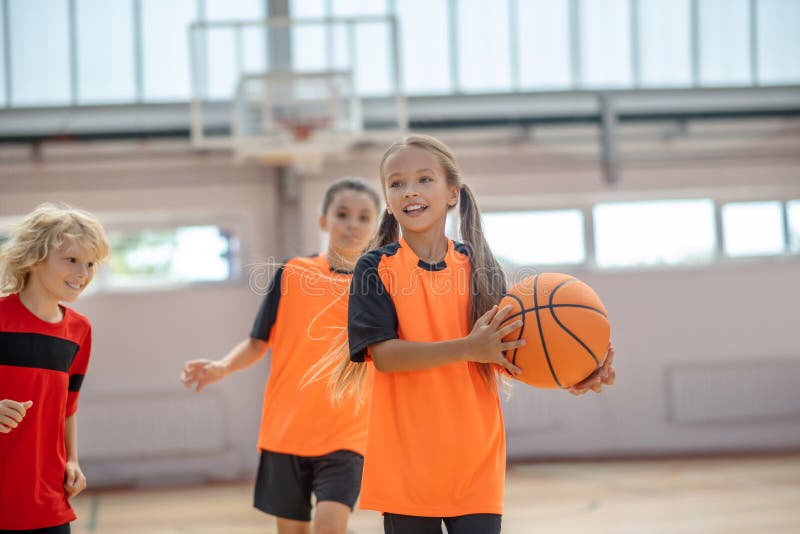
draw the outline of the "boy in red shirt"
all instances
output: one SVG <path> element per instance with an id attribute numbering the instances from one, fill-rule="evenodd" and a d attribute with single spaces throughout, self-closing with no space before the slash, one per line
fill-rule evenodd
<path id="1" fill-rule="evenodd" d="M 91 328 L 87 318 L 59 303 L 75 301 L 92 279 L 99 263 L 107 257 L 110 247 L 104 230 L 97 220 L 86 212 L 61 204 L 42 204 L 28 215 L 0 252 L 0 296 L 0 330 L 0 483 L 0 532 L 70 533 L 70 522 L 77 518 L 68 501 L 86 487 L 86 480 L 79 466 L 76 439 L 76 415 L 78 395 L 88 363 L 91 347 Z"/>

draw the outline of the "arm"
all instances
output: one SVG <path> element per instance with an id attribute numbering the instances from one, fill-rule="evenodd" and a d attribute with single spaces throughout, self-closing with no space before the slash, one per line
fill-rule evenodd
<path id="1" fill-rule="evenodd" d="M 376 369 L 383 372 L 396 372 L 424 370 L 461 361 L 469 361 L 494 364 L 504 367 L 513 377 L 520 373 L 520 369 L 505 358 L 504 352 L 524 345 L 526 340 L 519 340 L 504 342 L 503 337 L 519 328 L 522 324 L 519 319 L 501 328 L 504 319 L 511 312 L 511 307 L 507 306 L 498 312 L 495 306 L 476 321 L 469 335 L 459 339 L 437 342 L 417 342 L 393 339 L 374 344 L 369 347 Z"/>
<path id="2" fill-rule="evenodd" d="M 81 492 L 86 488 L 86 480 L 81 470 L 78 462 L 77 443 L 77 431 L 76 414 L 74 413 L 70 416 L 66 417 L 65 421 L 64 436 L 67 462 L 66 460 L 64 488 L 68 498 L 72 498 Z"/>
<path id="3" fill-rule="evenodd" d="M 239 343 L 229 353 L 219 360 L 212 361 L 207 359 L 191 360 L 186 362 L 180 379 L 188 390 L 195 387 L 198 392 L 208 385 L 222 379 L 230 374 L 246 368 L 252 365 L 264 356 L 268 347 L 268 342 L 251 337 Z"/>

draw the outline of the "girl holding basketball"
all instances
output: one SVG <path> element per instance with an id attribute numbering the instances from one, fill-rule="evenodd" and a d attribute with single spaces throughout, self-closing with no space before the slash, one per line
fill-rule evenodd
<path id="1" fill-rule="evenodd" d="M 327 254 L 292 259 L 282 265 L 272 280 L 249 336 L 220 360 L 194 360 L 186 362 L 181 378 L 187 388 L 201 389 L 255 363 L 271 348 L 271 370 L 264 394 L 263 411 L 258 444 L 261 454 L 255 489 L 254 507 L 275 517 L 279 534 L 308 534 L 311 530 L 311 493 L 316 496 L 313 532 L 345 534 L 349 515 L 359 494 L 366 435 L 366 409 L 359 410 L 356 401 L 333 407 L 325 383 L 304 380 L 309 370 L 336 340 L 329 334 L 345 326 L 347 318 L 347 295 L 354 265 L 374 234 L 380 203 L 379 195 L 361 180 L 343 179 L 331 185 L 325 193 L 319 227 L 330 234 Z"/>
<path id="2" fill-rule="evenodd" d="M 349 362 L 343 361 L 335 375 L 334 398 L 341 400 L 360 390 L 370 358 L 378 372 L 374 374 L 360 507 L 383 512 L 385 533 L 440 533 L 443 520 L 450 534 L 500 533 L 505 469 L 505 436 L 497 384 L 500 369 L 516 376 L 521 371 L 504 357 L 503 352 L 524 345 L 524 340 L 504 342 L 502 338 L 522 325 L 520 321 L 501 326 L 511 308 L 497 309 L 505 288 L 504 276 L 483 235 L 477 205 L 448 148 L 433 137 L 415 135 L 391 145 L 380 162 L 381 183 L 387 206 L 372 250 L 358 260 L 352 282 L 348 314 Z M 570 390 L 577 395 L 613 381 L 610 350 L 605 364 L 588 379 Z M 463 244 L 449 240 L 445 234 L 446 215 L 459 203 Z"/>

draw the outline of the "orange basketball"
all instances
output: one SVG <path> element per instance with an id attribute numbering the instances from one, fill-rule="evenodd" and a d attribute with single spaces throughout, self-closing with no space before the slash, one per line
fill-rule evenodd
<path id="1" fill-rule="evenodd" d="M 518 379 L 530 385 L 543 388 L 562 388 L 571 386 L 585 379 L 603 363 L 610 340 L 610 328 L 605 307 L 598 296 L 588 285 L 569 275 L 557 273 L 543 273 L 528 277 L 513 287 L 503 298 L 498 309 L 511 305 L 512 309 L 504 324 L 522 318 L 523 326 L 506 336 L 505 342 L 525 338 L 527 345 L 507 352 L 506 357 L 523 370 Z"/>

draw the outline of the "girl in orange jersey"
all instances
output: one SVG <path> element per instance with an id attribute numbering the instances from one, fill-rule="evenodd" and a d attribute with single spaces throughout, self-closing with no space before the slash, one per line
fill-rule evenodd
<path id="1" fill-rule="evenodd" d="M 334 398 L 343 399 L 359 389 L 368 367 L 362 363 L 370 357 L 377 371 L 369 399 L 370 413 L 360 507 L 384 512 L 384 528 L 387 533 L 439 534 L 444 521 L 449 534 L 500 533 L 505 469 L 505 438 L 496 375 L 503 368 L 514 376 L 520 370 L 505 358 L 503 352 L 524 345 L 524 340 L 503 342 L 501 338 L 521 326 L 521 320 L 501 327 L 511 308 L 496 309 L 505 289 L 505 278 L 483 235 L 477 206 L 447 146 L 429 136 L 407 137 L 389 147 L 380 164 L 381 183 L 387 205 L 374 245 L 357 263 L 351 287 L 348 324 L 350 362 L 343 362 L 335 374 Z M 576 395 L 614 382 L 611 346 L 605 364 L 587 380 L 569 390 Z M 446 215 L 459 203 L 463 244 L 449 240 L 445 234 Z"/>
<path id="2" fill-rule="evenodd" d="M 278 270 L 269 287 L 250 335 L 220 360 L 194 360 L 186 362 L 181 379 L 186 387 L 200 389 L 253 364 L 272 348 L 270 375 L 265 390 L 258 446 L 261 454 L 255 489 L 254 507 L 276 517 L 279 534 L 308 533 L 311 527 L 311 493 L 315 494 L 314 532 L 345 534 L 348 519 L 359 493 L 366 434 L 366 411 L 353 402 L 336 407 L 331 404 L 325 382 L 304 380 L 308 372 L 335 341 L 328 333 L 343 328 L 347 319 L 347 293 L 355 262 L 374 234 L 380 202 L 378 194 L 361 180 L 343 179 L 331 184 L 324 197 L 320 228 L 330 234 L 327 254 L 291 259 Z"/>

